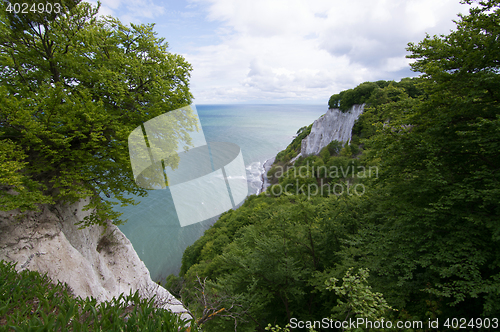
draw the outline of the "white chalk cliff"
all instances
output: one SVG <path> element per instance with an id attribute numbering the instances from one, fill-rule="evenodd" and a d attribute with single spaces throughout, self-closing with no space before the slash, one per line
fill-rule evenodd
<path id="1" fill-rule="evenodd" d="M 330 109 L 321 117 L 314 121 L 310 134 L 302 140 L 300 156 L 306 156 L 318 154 L 324 147 L 334 140 L 341 142 L 350 142 L 353 127 L 355 122 L 364 110 L 364 104 L 362 105 L 355 105 L 349 110 L 345 112 L 342 112 L 338 109 Z"/>
<path id="2" fill-rule="evenodd" d="M 16 270 L 28 269 L 46 274 L 54 281 L 58 280 L 68 284 L 72 289 L 75 295 L 84 298 L 92 296 L 99 301 L 109 300 L 123 293 L 127 295 L 138 290 L 141 297 L 151 298 L 155 294 L 158 306 L 180 314 L 185 319 L 191 318 L 181 303 L 165 289 L 153 281 L 145 264 L 141 261 L 130 242 L 116 226 L 110 223 L 106 229 L 102 226 L 93 226 L 80 230 L 76 224 L 91 212 L 81 210 L 88 203 L 83 200 L 72 205 L 43 205 L 40 212 L 29 212 L 22 214 L 17 211 L 0 211 L 0 259 L 17 263 Z"/>

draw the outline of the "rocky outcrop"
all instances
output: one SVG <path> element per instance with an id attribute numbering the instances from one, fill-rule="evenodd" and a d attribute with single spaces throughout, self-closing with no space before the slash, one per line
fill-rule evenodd
<path id="1" fill-rule="evenodd" d="M 363 105 L 355 105 L 347 112 L 342 112 L 338 109 L 330 109 L 322 116 L 318 119 L 314 121 L 310 134 L 302 140 L 300 154 L 296 158 L 300 156 L 307 156 L 320 153 L 318 152 L 334 140 L 341 142 L 350 142 L 353 125 L 363 111 L 364 107 L 364 103 Z"/>
<path id="2" fill-rule="evenodd" d="M 131 292 L 139 291 L 140 296 L 150 298 L 156 294 L 156 303 L 162 307 L 181 314 L 186 320 L 191 318 L 182 304 L 165 289 L 153 281 L 144 263 L 140 260 L 131 243 L 115 225 L 109 223 L 107 227 L 95 226 L 79 229 L 77 223 L 91 212 L 82 210 L 88 201 L 83 200 L 71 205 L 43 205 L 40 212 L 0 211 L 0 259 L 17 263 L 16 270 L 30 269 L 47 275 L 54 281 L 59 281 L 69 284 L 75 295 L 83 298 L 93 297 L 100 301 L 109 300 L 123 293 L 127 295 Z"/>

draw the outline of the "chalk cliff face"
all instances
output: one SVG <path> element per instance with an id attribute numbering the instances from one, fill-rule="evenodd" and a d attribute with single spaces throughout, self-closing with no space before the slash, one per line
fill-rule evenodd
<path id="1" fill-rule="evenodd" d="M 92 296 L 99 301 L 103 301 L 139 290 L 140 296 L 150 298 L 156 294 L 157 302 L 162 307 L 181 314 L 183 318 L 191 318 L 182 304 L 165 289 L 152 281 L 148 270 L 135 251 L 131 243 L 118 228 L 110 223 L 106 229 L 102 226 L 93 226 L 80 230 L 75 224 L 91 212 L 81 210 L 88 203 L 83 200 L 72 205 L 41 206 L 41 212 L 29 212 L 22 214 L 16 211 L 0 211 L 0 259 L 17 263 L 16 270 L 27 269 L 45 273 L 54 281 L 58 280 L 67 283 L 76 295 L 84 298 Z"/>
<path id="2" fill-rule="evenodd" d="M 302 140 L 301 147 L 301 151 L 300 155 L 305 157 L 310 155 L 317 154 L 327 145 L 334 140 L 345 142 L 350 142 L 352 129 L 355 122 L 363 111 L 364 109 L 364 104 L 362 105 L 355 105 L 348 111 L 344 113 L 337 109 L 330 109 L 320 118 L 314 121 L 310 134 L 306 138 Z"/>

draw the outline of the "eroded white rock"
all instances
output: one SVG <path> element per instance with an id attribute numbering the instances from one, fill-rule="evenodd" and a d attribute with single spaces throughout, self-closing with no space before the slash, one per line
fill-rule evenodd
<path id="1" fill-rule="evenodd" d="M 341 142 L 350 142 L 351 138 L 352 129 L 355 122 L 364 110 L 364 104 L 362 105 L 355 105 L 348 111 L 344 113 L 337 109 L 330 109 L 321 117 L 314 121 L 310 134 L 302 140 L 301 147 L 301 151 L 300 155 L 305 157 L 311 155 L 316 155 L 327 145 L 334 140 Z"/>
<path id="2" fill-rule="evenodd" d="M 81 210 L 88 202 L 83 200 L 74 204 L 65 206 L 57 205 L 53 206 L 43 205 L 40 212 L 27 212 L 22 214 L 17 211 L 0 211 L 0 259 L 17 263 L 16 270 L 28 269 L 46 274 L 54 281 L 58 280 L 69 285 L 77 297 L 93 297 L 100 301 L 110 300 L 122 294 L 128 295 L 138 290 L 140 296 L 150 298 L 154 295 L 163 308 L 179 313 L 186 319 L 191 318 L 180 301 L 152 280 L 144 262 L 140 260 L 131 243 L 115 225 L 109 223 L 107 229 L 102 226 L 92 226 L 79 230 L 77 223 L 91 212 Z"/>

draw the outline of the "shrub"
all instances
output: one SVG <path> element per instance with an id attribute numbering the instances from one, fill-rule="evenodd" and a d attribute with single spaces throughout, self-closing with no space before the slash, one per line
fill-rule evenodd
<path id="1" fill-rule="evenodd" d="M 16 273 L 15 264 L 0 261 L 0 330 L 25 331 L 161 331 L 175 332 L 192 330 L 187 323 L 176 314 L 164 309 L 157 308 L 155 304 L 156 298 L 141 299 L 137 293 L 126 296 L 122 295 L 110 301 L 99 303 L 93 298 L 76 298 L 66 284 L 54 283 L 46 275 L 41 275 L 37 272 L 26 270 Z M 193 332 L 198 330 L 193 325 Z"/>

